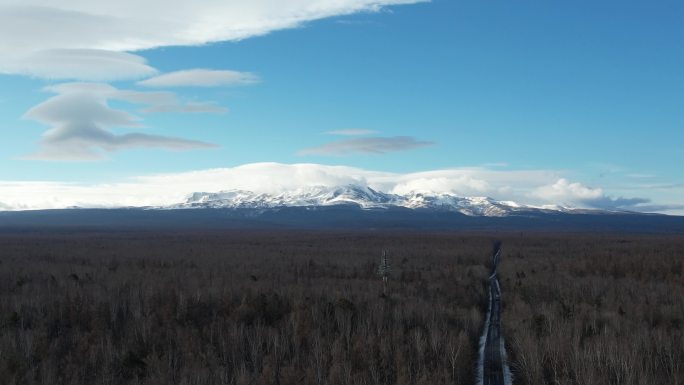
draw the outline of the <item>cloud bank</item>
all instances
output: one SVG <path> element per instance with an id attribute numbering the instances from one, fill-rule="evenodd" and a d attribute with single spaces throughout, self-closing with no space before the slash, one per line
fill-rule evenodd
<path id="1" fill-rule="evenodd" d="M 141 176 L 117 183 L 99 184 L 85 184 L 50 182 L 26 182 L 0 181 L 0 200 L 5 210 L 61 208 L 76 206 L 92 207 L 162 206 L 182 202 L 192 192 L 216 192 L 224 190 L 239 189 L 271 194 L 313 186 L 335 186 L 353 184 L 368 186 L 380 191 L 403 194 L 413 191 L 420 192 L 448 192 L 463 196 L 487 196 L 501 200 L 511 200 L 523 204 L 542 206 L 562 203 L 572 207 L 615 209 L 641 211 L 657 211 L 664 212 L 681 208 L 668 205 L 650 205 L 645 198 L 613 198 L 600 189 L 588 187 L 559 177 L 557 172 L 550 170 L 496 170 L 484 168 L 457 168 L 410 173 L 392 173 L 342 166 L 333 166 L 314 164 L 255 163 L 229 168 L 223 168 L 159 175 Z"/>
<path id="2" fill-rule="evenodd" d="M 67 83 L 45 88 L 57 95 L 34 107 L 26 113 L 24 117 L 51 126 L 42 136 L 37 152 L 27 157 L 32 159 L 72 161 L 77 160 L 98 160 L 103 158 L 105 153 L 131 148 L 152 147 L 180 150 L 215 147 L 215 145 L 198 141 L 164 136 L 139 133 L 131 133 L 119 135 L 114 134 L 111 129 L 117 127 L 139 128 L 141 119 L 125 111 L 112 108 L 108 104 L 110 99 L 148 106 L 148 111 L 178 111 L 198 109 L 204 112 L 212 110 L 221 111 L 218 107 L 211 105 L 183 105 L 172 92 L 142 92 L 118 89 L 106 84 L 96 83 Z"/>
<path id="3" fill-rule="evenodd" d="M 223 41 L 235 41 L 266 34 L 278 30 L 297 27 L 307 22 L 324 18 L 361 12 L 377 11 L 386 6 L 417 3 L 423 0 L 254 0 L 250 1 L 234 0 L 215 1 L 211 0 L 182 1 L 176 0 L 122 0 L 115 2 L 91 1 L 66 1 L 57 3 L 45 0 L 0 0 L 0 73 L 25 75 L 52 78 L 98 81 L 141 78 L 152 75 L 156 72 L 143 58 L 130 52 L 169 46 L 192 46 Z"/>
<path id="4" fill-rule="evenodd" d="M 585 186 L 577 182 L 572 183 L 566 179 L 562 178 L 550 185 L 541 186 L 533 191 L 533 195 L 549 201 L 554 201 L 558 204 L 571 206 L 579 203 L 584 207 L 601 209 L 622 210 L 631 210 L 641 205 L 649 203 L 650 199 L 640 198 L 625 198 L 621 197 L 615 198 L 607 196 L 601 188 L 593 188 Z"/>

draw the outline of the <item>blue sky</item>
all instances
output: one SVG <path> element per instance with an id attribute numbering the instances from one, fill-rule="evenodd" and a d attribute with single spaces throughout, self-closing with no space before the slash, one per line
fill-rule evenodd
<path id="1" fill-rule="evenodd" d="M 222 11 L 236 16 L 227 30 L 205 31 L 193 24 L 193 39 L 140 28 L 136 7 L 113 16 L 131 19 L 132 30 L 82 42 L 78 36 L 89 33 L 87 18 L 73 36 L 54 36 L 54 44 L 43 43 L 61 23 L 19 1 L 1 0 L 0 22 L 21 15 L 46 28 L 21 41 L 21 32 L 0 34 L 0 51 L 23 59 L 0 61 L 0 154 L 0 206 L 21 206 L 16 195 L 37 193 L 26 182 L 90 185 L 128 183 L 135 178 L 241 166 L 262 161 L 289 164 L 345 165 L 358 170 L 385 172 L 403 176 L 438 170 L 453 170 L 446 178 L 468 177 L 489 184 L 480 190 L 457 183 L 444 188 L 462 194 L 480 193 L 502 199 L 513 198 L 535 204 L 557 203 L 593 207 L 610 207 L 674 213 L 683 213 L 684 113 L 684 5 L 680 2 L 612 1 L 492 2 L 445 0 L 407 4 L 413 1 L 350 1 L 343 7 L 322 0 L 310 14 L 306 0 L 291 1 L 292 8 L 271 4 L 267 13 L 239 3 Z M 40 139 L 43 132 L 65 122 L 65 109 L 79 115 L 90 107 L 82 97 L 102 97 L 101 91 L 70 88 L 58 95 L 81 95 L 48 107 L 43 105 L 64 82 L 110 84 L 106 99 L 97 99 L 111 109 L 137 115 L 139 128 L 113 123 L 104 128 L 115 135 L 138 133 L 168 138 L 151 146 L 133 139 L 105 148 L 93 145 L 91 131 L 86 141 Z M 252 81 L 227 80 L 213 86 L 196 86 L 198 79 L 152 87 L 139 84 L 146 79 L 194 69 L 209 69 L 253 76 Z M 54 56 L 56 48 L 127 52 L 147 62 L 144 67 L 132 59 L 130 67 L 98 71 L 89 57 Z M 121 90 L 164 93 L 177 99 L 172 107 L 163 101 L 165 112 L 147 113 L 140 110 L 160 103 L 135 104 Z M 110 9 L 82 9 L 79 2 L 62 6 L 77 16 L 107 14 Z M 524 185 L 508 182 L 525 172 L 537 173 Z M 201 1 L 196 4 L 198 21 L 213 11 Z M 209 112 L 177 112 L 189 104 Z M 333 135 L 328 132 L 345 130 L 364 135 Z M 227 181 L 216 189 L 231 189 L 235 181 Z M 294 23 L 283 22 L 294 15 L 305 15 Z M 245 30 L 241 20 L 257 20 Z M 149 34 L 155 35 L 151 41 L 136 42 Z M 84 124 L 82 115 L 69 124 Z M 153 10 L 155 1 L 141 2 Z M 59 189 L 53 194 L 77 194 Z"/>

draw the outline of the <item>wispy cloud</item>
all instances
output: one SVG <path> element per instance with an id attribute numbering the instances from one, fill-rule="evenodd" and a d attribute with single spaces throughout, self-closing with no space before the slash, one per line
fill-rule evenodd
<path id="1" fill-rule="evenodd" d="M 423 0 L 356 0 L 352 1 L 322 0 L 277 1 L 263 0 L 252 1 L 228 0 L 218 2 L 211 0 L 197 0 L 193 1 L 169 0 L 163 3 L 145 0 L 120 0 L 115 3 L 99 1 L 67 1 L 54 4 L 40 0 L 9 0 L 0 5 L 0 72 L 50 78 L 98 81 L 128 78 L 140 78 L 153 75 L 156 70 L 146 64 L 140 56 L 125 53 L 168 46 L 193 46 L 222 41 L 235 41 L 266 34 L 278 30 L 297 27 L 313 20 L 362 12 L 375 12 L 392 5 L 417 3 Z"/>
<path id="2" fill-rule="evenodd" d="M 158 71 L 148 64 L 145 58 L 134 54 L 93 49 L 51 49 L 29 53 L 24 56 L 17 56 L 6 59 L 0 59 L 0 70 L 9 73 L 15 73 L 48 79 L 66 79 L 96 81 L 110 81 L 141 78 L 155 75 Z"/>
<path id="3" fill-rule="evenodd" d="M 253 73 L 228 70 L 193 69 L 167 73 L 138 82 L 137 84 L 142 86 L 162 88 L 169 87 L 211 87 L 241 85 L 247 85 L 257 83 L 260 81 L 259 77 Z"/>
<path id="4" fill-rule="evenodd" d="M 0 3 L 0 74 L 21 75 L 49 79 L 63 79 L 99 82 L 147 78 L 136 84 L 148 87 L 210 87 L 259 83 L 259 76 L 249 72 L 211 69 L 190 69 L 162 74 L 135 52 L 167 46 L 197 46 L 215 42 L 237 41 L 284 29 L 299 27 L 310 21 L 362 12 L 376 12 L 393 5 L 418 3 L 426 0 L 367 0 L 339 1 L 335 0 L 257 1 L 226 0 L 218 3 L 212 0 L 183 1 L 171 0 L 161 3 L 145 0 L 120 0 L 115 4 L 98 1 L 68 1 L 54 5 L 41 0 L 10 0 Z M 140 119 L 126 112 L 109 107 L 107 101 L 116 100 L 143 105 L 142 112 L 227 112 L 224 107 L 202 102 L 180 103 L 172 93 L 148 93 L 118 90 L 104 84 L 86 86 L 70 84 L 48 89 L 58 94 L 27 113 L 24 117 L 51 125 L 40 140 L 40 149 L 31 158 L 57 160 L 84 160 L 101 159 L 107 152 L 136 147 L 155 147 L 181 149 L 212 147 L 209 143 L 177 138 L 136 133 L 117 135 L 110 131 L 115 127 L 138 127 Z"/>
<path id="5" fill-rule="evenodd" d="M 640 197 L 631 198 L 617 197 L 617 198 L 606 196 L 605 195 L 598 198 L 581 202 L 590 207 L 599 209 L 616 210 L 645 211 L 643 206 L 651 202 L 651 200 L 647 198 L 638 198 Z"/>
<path id="6" fill-rule="evenodd" d="M 340 156 L 356 154 L 382 154 L 391 152 L 404 151 L 432 145 L 434 145 L 434 142 L 422 141 L 412 137 L 404 136 L 398 136 L 394 137 L 378 137 L 356 138 L 331 142 L 315 147 L 305 149 L 300 151 L 298 155 L 327 155 Z"/>
<path id="7" fill-rule="evenodd" d="M 229 112 L 228 108 L 216 104 L 212 102 L 188 102 L 184 104 L 178 103 L 153 105 L 149 107 L 142 109 L 141 112 L 148 113 L 165 113 L 169 112 L 186 113 L 216 113 L 220 114 Z"/>
<path id="8" fill-rule="evenodd" d="M 107 104 L 111 99 L 136 104 L 148 105 L 148 109 L 170 110 L 197 109 L 197 106 L 181 104 L 173 93 L 163 92 L 142 92 L 126 90 L 120 90 L 109 85 L 97 83 L 66 83 L 45 88 L 57 95 L 34 107 L 25 114 L 25 118 L 38 121 L 51 126 L 41 137 L 38 151 L 28 156 L 29 159 L 70 161 L 93 160 L 103 159 L 105 153 L 131 148 L 152 147 L 181 150 L 216 147 L 212 144 L 194 140 L 139 133 L 116 135 L 109 130 L 114 127 L 141 127 L 140 118 L 125 111 L 112 108 Z"/>
<path id="9" fill-rule="evenodd" d="M 362 136 L 376 134 L 378 133 L 378 131 L 367 129 L 342 129 L 340 130 L 335 130 L 326 132 L 326 134 L 330 135 L 343 136 Z"/>
<path id="10" fill-rule="evenodd" d="M 640 212 L 651 213 L 670 213 L 676 215 L 684 215 L 684 204 L 643 204 L 638 206 Z"/>

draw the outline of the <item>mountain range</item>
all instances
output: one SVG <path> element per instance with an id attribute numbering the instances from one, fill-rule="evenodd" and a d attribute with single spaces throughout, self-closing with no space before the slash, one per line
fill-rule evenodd
<path id="1" fill-rule="evenodd" d="M 346 205 L 368 210 L 377 209 L 403 208 L 418 210 L 430 210 L 442 212 L 453 212 L 471 216 L 500 217 L 545 212 L 586 212 L 586 210 L 568 208 L 560 206 L 550 206 L 538 207 L 523 205 L 510 201 L 500 201 L 485 197 L 462 197 L 452 193 L 412 192 L 403 195 L 380 192 L 366 186 L 353 185 L 331 187 L 323 186 L 308 187 L 274 194 L 258 193 L 242 190 L 231 190 L 214 193 L 198 192 L 193 194 L 183 203 L 166 207 L 175 209 L 188 208 L 254 209 L 275 209 L 287 207 L 321 207 Z"/>
<path id="2" fill-rule="evenodd" d="M 212 193 L 200 192 L 191 194 L 182 202 L 165 206 L 98 209 L 94 208 L 80 208 L 26 211 L 0 211 L 0 233 L 8 231 L 33 231 L 39 229 L 59 230 L 88 229 L 97 231 L 108 230 L 204 230 L 221 231 L 229 229 L 251 230 L 260 229 L 334 230 L 469 231 L 595 231 L 654 233 L 684 233 L 684 217 L 619 211 L 593 210 L 555 206 L 537 207 L 483 197 L 462 197 L 449 193 L 412 192 L 405 194 L 384 193 L 365 186 L 347 185 L 331 187 L 309 187 L 272 194 L 233 190 Z"/>

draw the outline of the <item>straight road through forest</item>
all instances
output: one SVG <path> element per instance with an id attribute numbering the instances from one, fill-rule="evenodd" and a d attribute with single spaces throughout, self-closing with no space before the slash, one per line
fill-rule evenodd
<path id="1" fill-rule="evenodd" d="M 484 348 L 481 352 L 480 362 L 482 378 L 479 383 L 485 385 L 510 385 L 510 377 L 506 368 L 504 344 L 501 334 L 501 309 L 500 305 L 501 293 L 500 287 L 497 276 L 497 268 L 501 254 L 500 244 L 496 244 L 492 260 L 492 270 L 489 279 L 489 301 L 488 318 L 485 325 L 484 336 Z"/>

